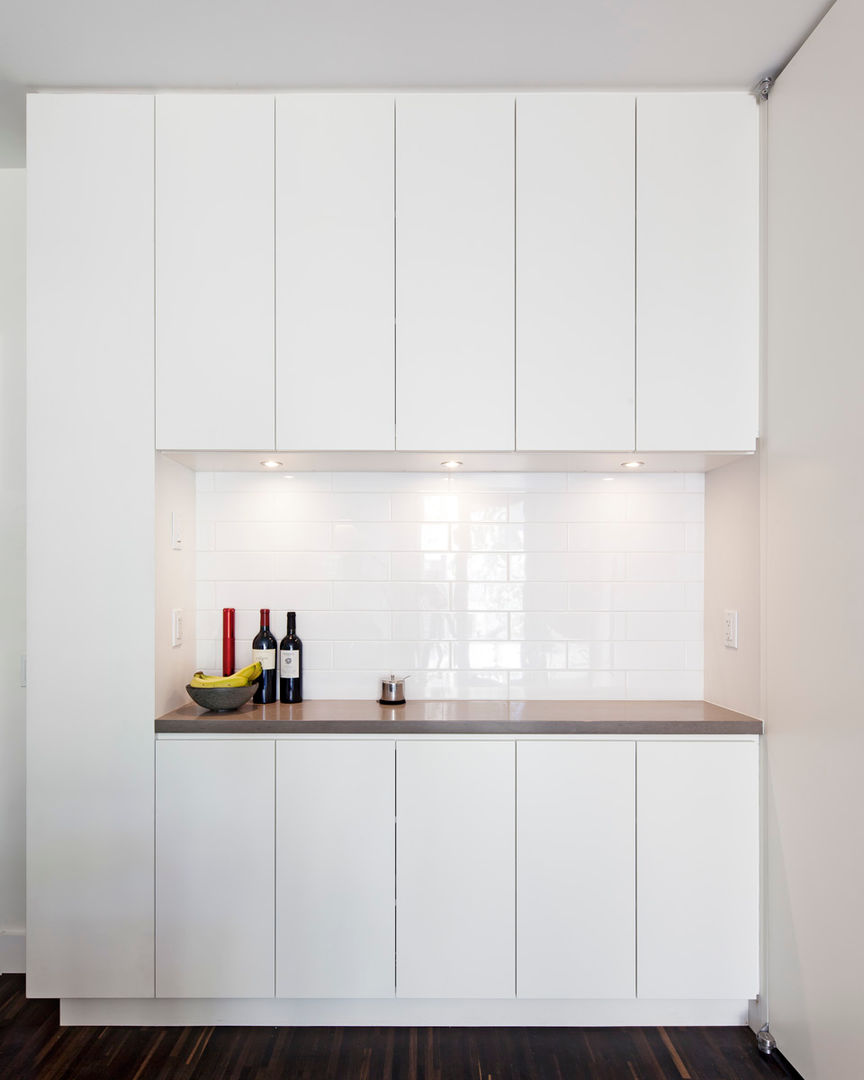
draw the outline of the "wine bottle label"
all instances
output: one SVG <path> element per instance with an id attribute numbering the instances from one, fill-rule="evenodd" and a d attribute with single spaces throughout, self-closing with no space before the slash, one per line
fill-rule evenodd
<path id="1" fill-rule="evenodd" d="M 280 655 L 280 674 L 282 678 L 294 678 L 300 676 L 300 653 L 297 651 L 282 651 Z"/>
<path id="2" fill-rule="evenodd" d="M 252 662 L 260 662 L 263 670 L 274 670 L 276 666 L 276 653 L 275 649 L 252 649 Z"/>

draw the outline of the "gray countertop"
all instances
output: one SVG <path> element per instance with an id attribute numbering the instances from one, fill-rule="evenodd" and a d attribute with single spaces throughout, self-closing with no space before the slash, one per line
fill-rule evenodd
<path id="1" fill-rule="evenodd" d="M 246 705 L 231 714 L 210 713 L 191 702 L 156 719 L 156 734 L 562 734 L 657 734 L 668 735 L 713 734 L 762 734 L 763 721 L 702 701 L 413 701 L 401 706 L 388 707 L 364 700 L 315 700 L 296 705 Z"/>

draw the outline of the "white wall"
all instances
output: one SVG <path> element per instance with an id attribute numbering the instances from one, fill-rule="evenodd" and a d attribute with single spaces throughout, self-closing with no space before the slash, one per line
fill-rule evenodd
<path id="1" fill-rule="evenodd" d="M 157 453 L 156 457 L 155 532 L 156 585 L 155 609 L 156 716 L 189 702 L 185 687 L 196 666 L 195 557 L 195 474 L 189 469 Z M 182 611 L 183 638 L 180 645 L 172 646 L 172 612 L 175 608 Z M 182 548 L 173 547 L 172 513 L 179 528 Z"/>
<path id="2" fill-rule="evenodd" d="M 864 658 L 864 484 L 861 459 L 864 392 L 864 123 L 864 88 L 860 72 L 864 8 L 857 0 L 839 0 L 778 80 L 769 101 L 768 214 L 766 256 L 767 345 L 762 452 L 765 557 L 767 813 L 768 817 L 767 994 L 770 1024 L 782 1052 L 808 1080 L 843 1080 L 861 1075 L 864 1047 L 861 980 L 864 969 L 864 863 L 860 857 L 864 822 Z"/>
<path id="3" fill-rule="evenodd" d="M 25 691 L 21 684 L 20 659 L 25 650 L 25 178 L 24 169 L 0 170 L 0 971 L 22 971 L 25 912 Z"/>
<path id="4" fill-rule="evenodd" d="M 753 456 L 706 473 L 705 493 L 705 699 L 714 703 L 752 716 L 762 716 L 761 687 L 760 464 L 758 457 Z M 738 649 L 723 645 L 723 617 L 726 610 L 738 611 Z"/>
<path id="5" fill-rule="evenodd" d="M 271 607 L 271 624 L 278 638 L 284 634 L 284 610 L 295 609 L 305 649 L 304 694 L 310 698 L 374 698 L 388 672 L 413 675 L 408 687 L 413 698 L 611 698 L 698 699 L 702 697 L 702 609 L 704 478 L 701 474 L 434 474 L 345 472 L 296 474 L 198 473 L 198 666 L 209 671 L 220 670 L 221 608 L 237 609 L 237 665 L 248 664 L 260 606 Z"/>

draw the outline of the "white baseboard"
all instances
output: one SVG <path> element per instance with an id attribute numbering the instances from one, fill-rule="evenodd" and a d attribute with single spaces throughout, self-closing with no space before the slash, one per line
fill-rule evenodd
<path id="1" fill-rule="evenodd" d="M 288 999 L 67 999 L 60 1000 L 60 1024 L 75 1026 L 210 1026 L 227 1025 L 258 1026 L 706 1026 L 745 1026 L 748 1018 L 748 1001 L 546 1000 Z"/>
<path id="2" fill-rule="evenodd" d="M 24 974 L 26 969 L 25 962 L 25 931 L 14 931 L 0 930 L 0 974 Z"/>

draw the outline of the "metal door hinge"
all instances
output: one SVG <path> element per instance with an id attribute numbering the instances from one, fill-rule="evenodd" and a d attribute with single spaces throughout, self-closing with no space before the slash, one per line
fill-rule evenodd
<path id="1" fill-rule="evenodd" d="M 760 1052 L 766 1055 L 771 1055 L 773 1051 L 778 1047 L 775 1039 L 769 1030 L 767 1022 L 757 1033 L 757 1045 Z"/>
<path id="2" fill-rule="evenodd" d="M 765 76 L 754 86 L 754 93 L 758 101 L 763 102 L 767 101 L 774 84 L 774 78 L 770 76 Z"/>

